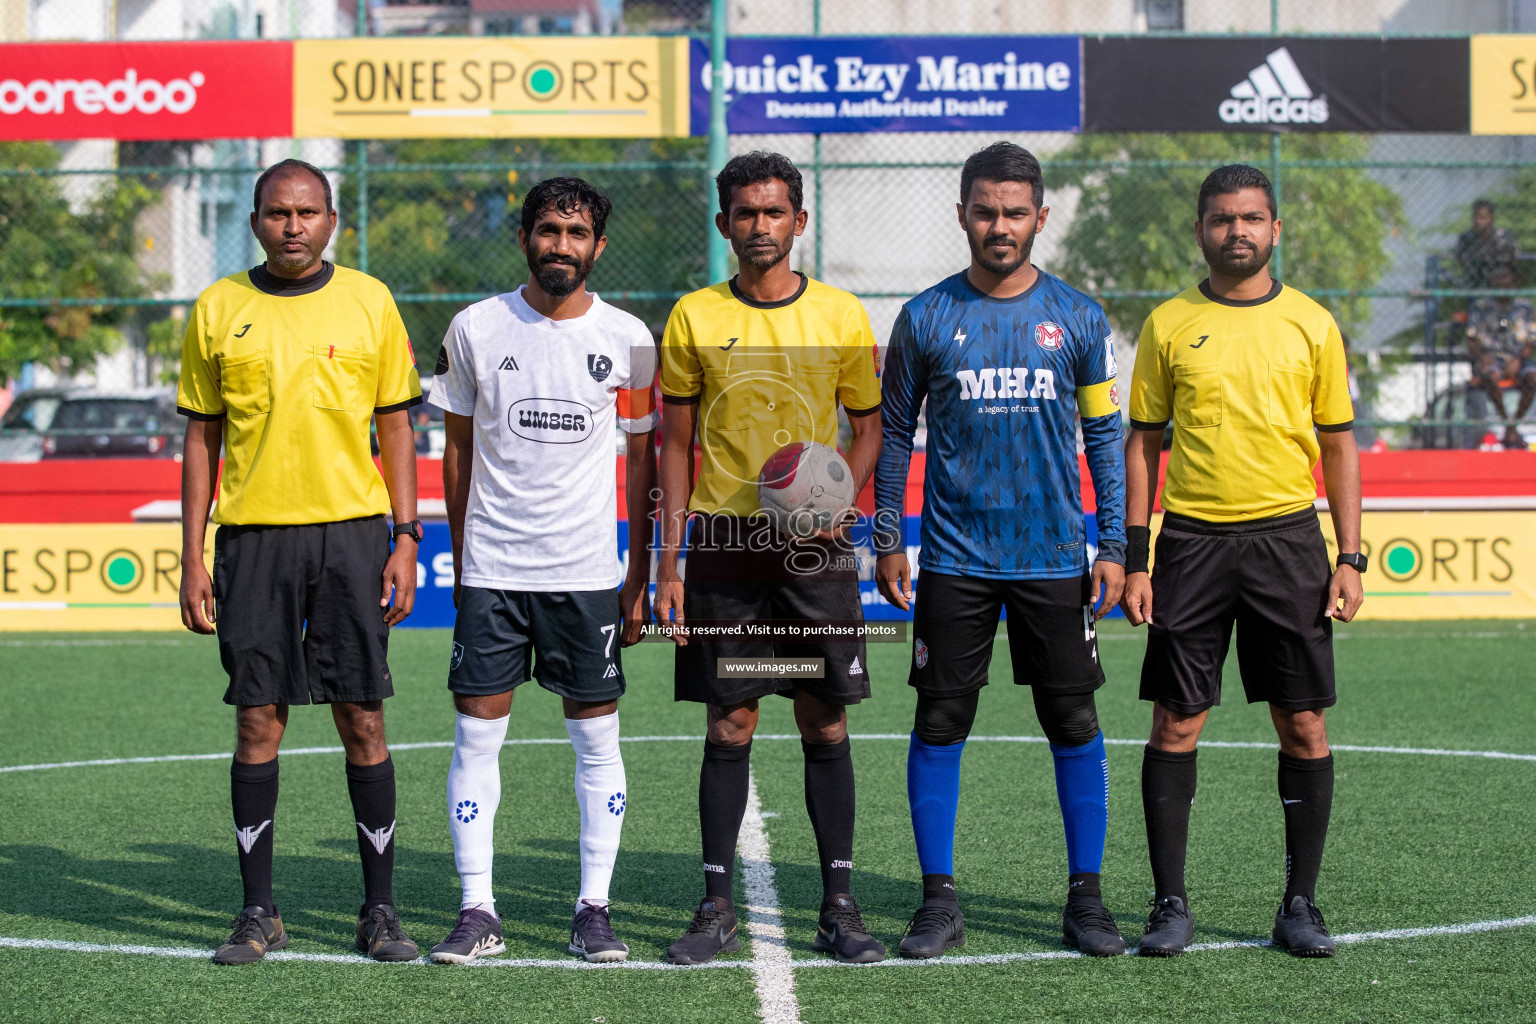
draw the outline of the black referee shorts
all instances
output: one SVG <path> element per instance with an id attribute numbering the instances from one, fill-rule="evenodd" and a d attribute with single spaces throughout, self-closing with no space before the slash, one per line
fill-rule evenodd
<path id="1" fill-rule="evenodd" d="M 391 537 L 383 516 L 338 522 L 280 526 L 221 526 L 216 533 L 213 580 L 221 661 L 230 680 L 224 699 L 235 706 L 375 701 L 391 697 L 394 691 L 386 659 L 389 635 L 380 601 L 383 570 L 391 552 Z"/>
<path id="2" fill-rule="evenodd" d="M 1090 575 L 1052 580 L 1005 580 L 948 575 L 926 570 L 917 577 L 913 625 L 914 645 L 908 683 L 926 697 L 962 697 L 986 685 L 1001 609 L 1006 608 L 1010 659 L 1015 683 L 1061 696 L 1093 692 L 1106 681 L 1098 657 Z"/>
<path id="3" fill-rule="evenodd" d="M 1330 619 L 1324 615 L 1331 576 L 1326 548 L 1315 510 L 1309 509 L 1288 515 L 1242 523 L 1219 524 L 1166 513 L 1157 540 L 1153 575 L 1153 617 L 1141 676 L 1140 697 L 1180 713 L 1195 714 L 1220 703 L 1222 669 L 1236 623 L 1238 661 L 1248 703 L 1266 702 L 1286 710 L 1321 709 L 1336 703 Z"/>
<path id="4" fill-rule="evenodd" d="M 687 625 L 753 623 L 768 620 L 814 623 L 863 623 L 856 556 L 850 546 L 823 541 L 793 546 L 777 534 L 765 518 L 698 514 L 691 521 L 686 569 L 684 611 Z M 686 646 L 677 647 L 674 666 L 674 699 L 725 707 L 776 693 L 787 696 L 800 689 L 832 705 L 855 705 L 870 695 L 865 639 L 820 639 L 790 643 L 742 637 L 707 640 L 692 634 Z M 777 659 L 821 659 L 823 678 L 783 678 L 721 674 L 720 658 Z"/>

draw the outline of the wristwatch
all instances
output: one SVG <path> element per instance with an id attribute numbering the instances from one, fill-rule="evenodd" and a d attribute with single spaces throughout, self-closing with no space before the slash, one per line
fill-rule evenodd
<path id="1" fill-rule="evenodd" d="M 424 534 L 423 527 L 421 520 L 417 519 L 408 522 L 398 523 L 393 527 L 392 538 L 397 538 L 408 535 L 420 544 Z"/>
<path id="2" fill-rule="evenodd" d="M 1368 558 L 1364 553 L 1355 553 L 1342 553 L 1337 556 L 1336 564 L 1340 566 L 1350 566 L 1360 573 L 1366 573 Z"/>

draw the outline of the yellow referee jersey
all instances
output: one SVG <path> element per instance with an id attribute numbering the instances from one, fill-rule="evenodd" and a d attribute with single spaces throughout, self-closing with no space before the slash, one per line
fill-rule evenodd
<path id="1" fill-rule="evenodd" d="M 370 452 L 369 423 L 375 412 L 396 411 L 420 403 L 421 392 L 407 333 L 386 285 L 360 272 L 327 264 L 320 273 L 294 282 L 275 277 L 264 266 L 219 280 L 201 294 L 189 318 L 183 345 L 178 395 L 178 410 L 191 418 L 223 420 L 224 466 L 213 517 L 216 523 L 285 525 L 340 521 L 389 512 L 388 493 Z"/>
<path id="2" fill-rule="evenodd" d="M 1205 281 L 1157 307 L 1145 323 L 1138 343 L 1130 399 L 1131 426 L 1140 430 L 1161 430 L 1171 419 L 1174 429 L 1162 501 L 1166 510 L 1213 522 L 1235 522 L 1283 515 L 1312 506 L 1317 493 L 1312 471 L 1321 451 L 1314 431 L 1343 431 L 1353 427 L 1343 340 L 1330 312 L 1304 294 L 1277 282 L 1265 298 L 1242 301 L 1218 298 Z"/>
<path id="3" fill-rule="evenodd" d="M 751 516 L 759 511 L 755 482 L 763 464 L 772 453 L 791 441 L 814 441 L 836 447 L 839 402 L 852 413 L 872 411 L 881 404 L 878 351 L 866 311 L 853 295 L 801 275 L 800 287 L 790 299 L 761 304 L 739 292 L 734 279 L 684 296 L 672 310 L 662 342 L 660 376 L 664 402 L 699 402 L 698 431 L 703 460 L 689 507 L 694 511 Z"/>

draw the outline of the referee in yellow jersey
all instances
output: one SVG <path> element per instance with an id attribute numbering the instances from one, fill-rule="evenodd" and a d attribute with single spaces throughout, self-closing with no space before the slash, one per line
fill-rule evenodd
<path id="1" fill-rule="evenodd" d="M 1193 932 L 1184 873 L 1189 817 L 1196 784 L 1196 744 L 1210 708 L 1219 703 L 1222 668 L 1236 624 L 1239 667 L 1248 702 L 1267 701 L 1280 743 L 1278 782 L 1286 833 L 1285 893 L 1273 927 L 1275 945 L 1301 957 L 1331 957 L 1335 946 L 1313 899 L 1331 810 L 1334 774 L 1323 717 L 1336 700 L 1330 621 L 1352 619 L 1363 601 L 1360 537 L 1361 485 L 1342 339 L 1331 313 L 1308 297 L 1271 279 L 1266 266 L 1282 230 L 1270 181 L 1256 168 L 1235 164 L 1212 171 L 1200 188 L 1195 231 L 1210 277 L 1152 311 L 1139 338 L 1131 392 L 1126 464 L 1128 539 L 1123 607 L 1132 624 L 1150 627 L 1139 695 L 1154 703 L 1152 733 L 1144 755 L 1142 787 L 1155 896 L 1140 955 L 1173 957 L 1188 948 Z M 1148 575 L 1148 538 L 1165 427 L 1173 428 L 1154 574 Z M 1338 547 L 1337 568 L 1331 567 L 1316 513 L 1313 468 L 1320 457 Z"/>
<path id="2" fill-rule="evenodd" d="M 217 633 L 222 664 L 230 679 L 224 701 L 236 706 L 237 744 L 231 769 L 233 811 L 245 900 L 230 937 L 214 954 L 216 964 L 249 963 L 289 944 L 271 893 L 279 749 L 291 704 L 329 703 L 342 745 L 366 890 L 356 932 L 357 948 L 378 960 L 414 960 L 418 947 L 402 932 L 392 897 L 396 797 L 393 767 L 385 741 L 382 701 L 394 693 L 386 658 L 389 629 L 411 612 L 417 572 L 416 458 L 408 409 L 422 400 L 405 326 L 385 284 L 321 259 L 337 221 L 329 181 L 316 167 L 287 159 L 267 169 L 256 182 L 251 226 L 267 257 L 264 264 L 220 280 L 201 293 L 188 321 L 181 362 L 178 408 L 188 418 L 182 480 L 183 541 L 181 603 L 184 624 L 196 633 Z M 218 526 L 212 579 L 204 566 L 204 535 L 221 443 L 225 460 L 213 517 Z M 384 478 L 370 458 L 369 420 L 376 422 Z M 384 513 L 393 510 L 394 551 Z"/>
<path id="3" fill-rule="evenodd" d="M 806 225 L 801 174 L 787 157 L 759 151 L 729 160 L 716 179 L 719 207 L 716 224 L 739 258 L 738 276 L 682 297 L 670 315 L 662 345 L 663 439 L 660 460 L 662 543 L 657 570 L 656 618 L 662 624 L 739 628 L 769 620 L 851 624 L 863 622 L 855 554 L 842 533 L 828 533 L 809 543 L 790 546 L 760 512 L 755 483 L 767 459 L 795 442 L 837 443 L 839 404 L 847 411 L 852 434 L 847 459 L 856 495 L 872 474 L 882 446 L 878 357 L 867 314 L 856 297 L 791 270 L 787 256 Z M 675 699 L 706 704 L 708 722 L 699 793 L 705 896 L 684 936 L 667 949 L 671 963 L 702 963 L 739 946 L 732 892 L 738 834 L 748 798 L 748 760 L 761 697 L 777 693 L 791 698 L 803 743 L 805 799 L 816 838 L 824 891 L 815 949 L 855 963 L 884 959 L 885 948 L 870 936 L 851 895 L 854 779 L 845 710 L 870 694 L 863 637 L 777 645 L 772 638 L 676 633 Z M 819 677 L 780 678 L 758 671 L 736 675 L 721 666 L 731 659 L 772 661 L 776 655 L 819 661 Z M 685 519 L 690 519 L 686 588 L 677 566 Z M 703 456 L 696 484 L 692 472 L 695 433 Z"/>

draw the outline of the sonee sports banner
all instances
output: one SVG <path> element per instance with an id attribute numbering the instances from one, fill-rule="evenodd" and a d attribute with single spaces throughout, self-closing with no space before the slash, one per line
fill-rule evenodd
<path id="1" fill-rule="evenodd" d="M 1342 131 L 1467 133 L 1469 126 L 1469 45 L 1467 39 L 1375 39 L 1298 37 L 1086 38 L 1083 45 L 1086 132 Z"/>

